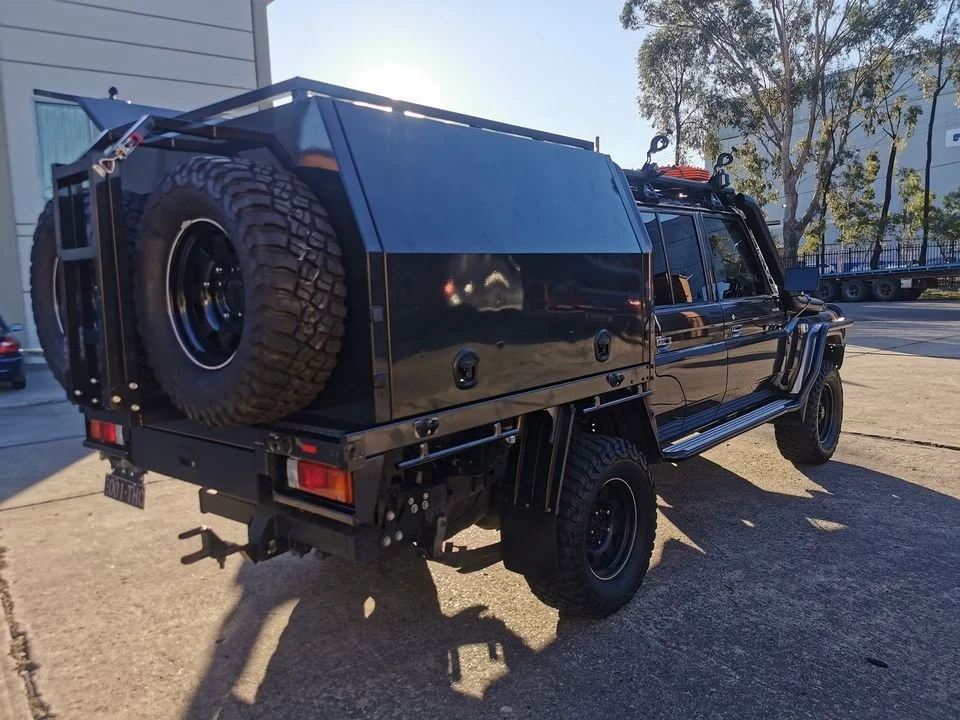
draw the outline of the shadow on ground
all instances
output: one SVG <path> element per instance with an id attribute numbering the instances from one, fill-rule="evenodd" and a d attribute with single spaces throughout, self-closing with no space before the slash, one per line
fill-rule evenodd
<path id="1" fill-rule="evenodd" d="M 238 576 L 245 594 L 224 624 L 220 642 L 186 716 L 190 718 L 411 717 L 601 717 L 605 718 L 700 717 L 956 717 L 960 701 L 960 626 L 956 621 L 960 607 L 959 506 L 957 500 L 888 475 L 836 461 L 810 472 L 793 495 L 770 492 L 703 458 L 656 472 L 662 503 L 662 554 L 636 599 L 616 616 L 598 623 L 559 618 L 554 641 L 537 653 L 497 617 L 525 611 L 550 624 L 557 617 L 525 594 L 502 598 L 504 582 L 490 583 L 484 605 L 445 597 L 445 615 L 428 567 L 410 551 L 388 562 L 355 568 L 334 561 L 245 567 Z M 234 696 L 267 618 L 258 608 L 281 606 L 296 603 L 249 703 Z M 478 649 L 504 669 L 479 698 L 463 695 L 462 652 Z"/>

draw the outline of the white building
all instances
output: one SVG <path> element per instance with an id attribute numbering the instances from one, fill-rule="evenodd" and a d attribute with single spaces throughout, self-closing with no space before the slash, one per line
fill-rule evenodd
<path id="1" fill-rule="evenodd" d="M 74 161 L 92 142 L 97 133 L 79 106 L 34 96 L 34 89 L 105 98 L 109 87 L 117 87 L 122 98 L 141 104 L 187 110 L 270 83 L 266 6 L 269 0 L 7 0 L 0 0 L 0 313 L 9 324 L 23 323 L 27 330 L 22 340 L 29 349 L 39 347 L 33 326 L 29 290 L 29 260 L 35 221 L 51 191 L 50 163 Z"/>
<path id="2" fill-rule="evenodd" d="M 939 204 L 944 195 L 960 187 L 960 112 L 955 85 L 949 84 L 938 99 L 937 113 L 934 122 L 931 174 L 931 190 L 934 195 L 934 204 Z M 917 104 L 923 110 L 914 133 L 897 152 L 890 213 L 901 211 L 901 203 L 898 191 L 900 169 L 911 168 L 923 175 L 926 156 L 926 144 L 930 105 L 915 82 L 911 82 L 900 94 L 906 95 L 910 104 Z M 880 131 L 870 136 L 861 128 L 851 134 L 850 145 L 863 160 L 870 149 L 876 149 L 880 160 L 880 170 L 875 186 L 877 205 L 882 202 L 889 150 L 889 138 Z M 812 162 L 799 185 L 799 215 L 803 213 L 809 203 L 815 188 Z M 782 220 L 783 214 L 782 199 L 778 198 L 770 202 L 763 210 L 770 221 Z M 794 141 L 806 134 L 807 118 L 804 108 L 799 108 L 794 128 Z M 742 141 L 742 137 L 727 128 L 721 132 L 721 148 L 726 150 Z M 827 245 L 838 241 L 838 233 L 828 214 L 825 235 Z M 779 234 L 780 227 L 771 227 L 773 234 Z M 776 190 L 779 181 L 772 177 Z"/>

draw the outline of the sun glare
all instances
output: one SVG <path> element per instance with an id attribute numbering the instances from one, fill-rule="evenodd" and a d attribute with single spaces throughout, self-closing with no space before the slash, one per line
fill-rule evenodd
<path id="1" fill-rule="evenodd" d="M 405 100 L 427 105 L 442 105 L 442 94 L 430 73 L 412 65 L 393 61 L 388 61 L 363 68 L 353 76 L 350 87 L 385 96 L 395 100 Z"/>

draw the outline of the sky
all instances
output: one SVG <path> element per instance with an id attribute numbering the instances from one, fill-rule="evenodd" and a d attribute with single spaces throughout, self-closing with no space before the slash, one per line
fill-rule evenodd
<path id="1" fill-rule="evenodd" d="M 593 141 L 599 135 L 602 150 L 623 167 L 640 167 L 654 130 L 638 115 L 636 55 L 643 34 L 622 29 L 618 19 L 624 0 L 338 0 L 274 0 L 268 7 L 268 17 L 272 79 L 276 82 L 296 75 L 454 111 Z"/>

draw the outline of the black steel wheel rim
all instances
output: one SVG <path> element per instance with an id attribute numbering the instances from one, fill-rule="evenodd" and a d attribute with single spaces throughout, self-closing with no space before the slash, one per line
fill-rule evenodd
<path id="1" fill-rule="evenodd" d="M 594 576 L 601 580 L 612 580 L 624 569 L 631 555 L 637 531 L 638 515 L 636 498 L 630 485 L 621 478 L 615 477 L 607 480 L 597 494 L 591 507 L 587 522 L 586 547 L 588 565 Z"/>
<path id="2" fill-rule="evenodd" d="M 244 287 L 237 252 L 228 235 L 220 225 L 210 219 L 195 219 L 184 224 L 171 247 L 167 268 L 167 297 L 169 318 L 177 340 L 187 357 L 195 364 L 205 369 L 221 369 L 232 360 L 241 341 L 244 323 Z"/>
<path id="3" fill-rule="evenodd" d="M 891 284 L 887 282 L 880 282 L 877 287 L 878 294 L 882 297 L 888 297 L 893 295 L 893 288 Z"/>
<path id="4" fill-rule="evenodd" d="M 817 413 L 818 434 L 821 444 L 828 446 L 833 440 L 835 432 L 836 419 L 834 391 L 829 384 L 825 384 L 822 389 L 820 396 Z"/>

